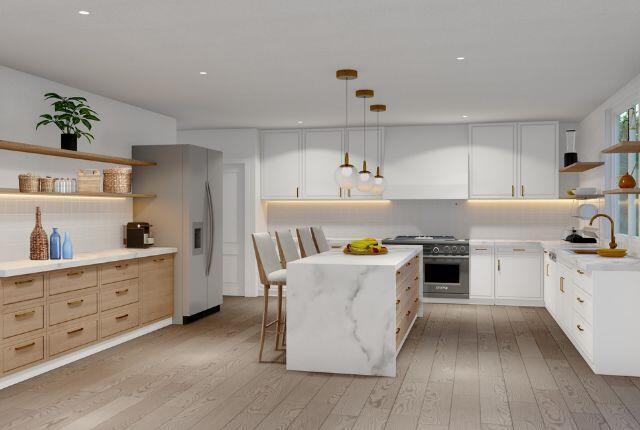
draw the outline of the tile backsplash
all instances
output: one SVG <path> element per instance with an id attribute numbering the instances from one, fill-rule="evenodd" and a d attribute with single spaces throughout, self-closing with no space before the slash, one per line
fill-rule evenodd
<path id="1" fill-rule="evenodd" d="M 0 262 L 29 259 L 29 238 L 35 224 L 35 206 L 41 207 L 43 227 L 49 236 L 54 226 L 62 233 L 66 231 L 70 233 L 75 253 L 97 251 L 122 247 L 123 237 L 123 225 L 130 221 L 132 216 L 132 200 L 122 198 L 106 199 L 71 197 L 44 197 L 0 195 L 0 234 L 3 245 L 0 249 Z"/>

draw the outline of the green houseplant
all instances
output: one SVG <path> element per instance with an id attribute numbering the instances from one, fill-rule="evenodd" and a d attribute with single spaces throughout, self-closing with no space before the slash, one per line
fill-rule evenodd
<path id="1" fill-rule="evenodd" d="M 96 113 L 86 104 L 87 100 L 83 97 L 64 97 L 54 93 L 47 93 L 43 96 L 45 100 L 54 100 L 51 104 L 55 112 L 53 115 L 49 114 L 40 115 L 41 121 L 36 125 L 36 129 L 42 125 L 54 124 L 62 131 L 61 138 L 61 149 L 77 151 L 77 141 L 79 137 L 85 137 L 90 144 L 95 137 L 90 133 L 92 126 L 92 122 L 100 121 Z"/>

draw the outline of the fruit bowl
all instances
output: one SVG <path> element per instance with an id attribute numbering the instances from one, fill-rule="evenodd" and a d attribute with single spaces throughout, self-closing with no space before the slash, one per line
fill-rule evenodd
<path id="1" fill-rule="evenodd" d="M 365 238 L 365 239 L 353 241 L 346 245 L 346 246 L 343 250 L 344 254 L 359 255 L 383 255 L 388 253 L 388 249 L 386 247 L 379 245 L 376 239 L 370 238 Z"/>

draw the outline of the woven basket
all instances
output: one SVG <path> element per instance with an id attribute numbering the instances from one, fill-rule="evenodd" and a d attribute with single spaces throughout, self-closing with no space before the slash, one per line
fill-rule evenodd
<path id="1" fill-rule="evenodd" d="M 99 193 L 101 184 L 101 175 L 99 169 L 79 169 L 77 172 L 77 192 L 86 193 Z"/>
<path id="2" fill-rule="evenodd" d="M 23 174 L 19 175 L 19 188 L 20 192 L 29 193 L 34 193 L 38 192 L 39 188 L 38 184 L 39 182 L 39 177 L 31 173 Z"/>
<path id="3" fill-rule="evenodd" d="M 54 183 L 55 179 L 50 177 L 45 177 L 43 178 L 39 178 L 39 192 L 43 192 L 50 193 L 54 192 Z"/>
<path id="4" fill-rule="evenodd" d="M 132 172 L 131 168 L 113 168 L 111 169 L 104 169 L 103 174 L 103 190 L 105 193 L 124 194 L 131 193 Z"/>

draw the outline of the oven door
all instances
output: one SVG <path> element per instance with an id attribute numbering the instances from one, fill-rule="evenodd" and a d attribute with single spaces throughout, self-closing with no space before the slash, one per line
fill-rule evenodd
<path id="1" fill-rule="evenodd" d="M 469 256 L 423 256 L 424 266 L 424 296 L 436 298 L 450 298 L 469 299 Z"/>

